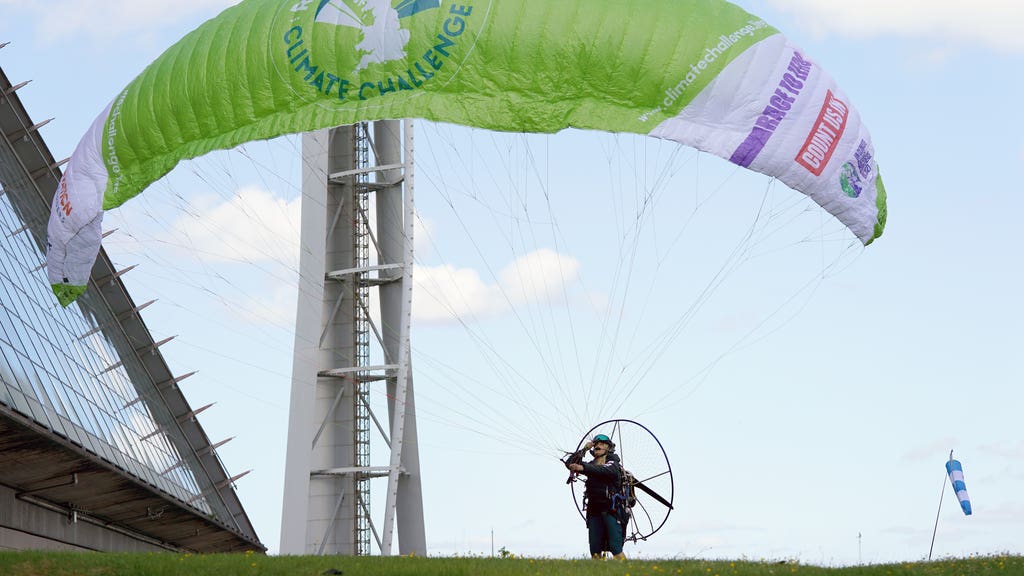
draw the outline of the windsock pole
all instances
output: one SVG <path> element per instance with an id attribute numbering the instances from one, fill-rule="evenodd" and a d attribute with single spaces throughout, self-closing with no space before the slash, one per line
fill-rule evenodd
<path id="1" fill-rule="evenodd" d="M 941 510 L 942 499 L 943 499 L 946 482 L 946 476 L 944 473 L 943 477 L 942 490 L 940 494 L 940 499 L 934 528 L 933 529 L 933 534 L 929 551 L 928 560 L 931 560 L 938 523 Z M 951 449 L 949 459 L 952 460 L 953 451 Z"/>

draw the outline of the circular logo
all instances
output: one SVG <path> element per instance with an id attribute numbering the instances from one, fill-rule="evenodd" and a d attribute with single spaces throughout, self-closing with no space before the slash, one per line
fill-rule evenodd
<path id="1" fill-rule="evenodd" d="M 858 198 L 862 191 L 862 186 L 860 176 L 855 166 L 851 162 L 847 162 L 840 168 L 840 183 L 843 190 L 846 195 L 852 198 Z"/>
<path id="2" fill-rule="evenodd" d="M 281 5 L 273 23 L 270 44 L 270 55 L 279 78 L 301 99 L 334 109 L 355 104 L 363 108 L 374 105 L 371 101 L 403 93 L 427 90 L 434 84 L 445 82 L 454 75 L 472 44 L 470 30 L 479 18 L 472 0 L 442 4 L 441 0 L 289 0 Z"/>

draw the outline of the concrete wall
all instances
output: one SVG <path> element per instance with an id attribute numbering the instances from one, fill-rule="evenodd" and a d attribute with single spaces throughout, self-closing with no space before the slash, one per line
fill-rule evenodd
<path id="1" fill-rule="evenodd" d="M 82 519 L 73 522 L 67 514 L 48 509 L 16 498 L 16 492 L 7 486 L 0 485 L 0 550 L 36 550 L 138 552 L 167 551 L 168 549 Z"/>

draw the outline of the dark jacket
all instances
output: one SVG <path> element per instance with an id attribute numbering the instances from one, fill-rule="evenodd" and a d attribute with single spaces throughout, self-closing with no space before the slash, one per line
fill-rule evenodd
<path id="1" fill-rule="evenodd" d="M 580 473 L 586 475 L 585 487 L 586 509 L 589 516 L 612 510 L 612 496 L 618 492 L 621 482 L 621 466 L 619 457 L 613 453 L 607 455 L 605 465 L 597 465 L 592 462 L 582 462 L 584 470 Z"/>

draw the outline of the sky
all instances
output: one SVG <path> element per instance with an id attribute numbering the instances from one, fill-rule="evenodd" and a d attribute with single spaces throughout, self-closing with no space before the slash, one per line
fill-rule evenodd
<path id="1" fill-rule="evenodd" d="M 586 532 L 565 487 L 558 449 L 571 450 L 592 425 L 609 418 L 636 419 L 656 433 L 674 470 L 675 510 L 660 533 L 625 551 L 635 557 L 786 559 L 831 566 L 927 558 L 935 527 L 934 557 L 1021 552 L 1024 539 L 1024 432 L 1017 411 L 1024 402 L 1024 370 L 1016 356 L 1022 343 L 1024 275 L 1017 259 L 1024 170 L 1023 8 L 1016 2 L 744 0 L 737 4 L 773 24 L 837 79 L 870 129 L 889 198 L 886 234 L 865 249 L 820 210 L 786 187 L 701 153 L 649 139 L 584 131 L 529 137 L 417 122 L 416 286 L 412 340 L 428 552 L 439 555 L 489 554 L 495 547 L 528 556 L 579 557 L 586 553 Z M 235 437 L 218 451 L 231 475 L 252 470 L 236 487 L 261 540 L 275 553 L 279 539 L 299 242 L 299 140 L 293 136 L 186 163 L 108 217 L 104 228 L 119 230 L 103 243 L 117 266 L 140 265 L 124 278 L 136 302 L 160 298 L 142 314 L 155 338 L 179 336 L 161 349 L 175 373 L 199 372 L 181 385 L 192 406 L 217 403 L 198 418 L 213 441 Z M 18 93 L 34 121 L 56 118 L 41 131 L 55 157 L 68 156 L 87 127 L 118 90 L 177 39 L 233 2 L 226 0 L 132 1 L 124 0 L 0 1 L 0 64 L 12 82 L 33 81 Z M 975 514 L 966 518 L 943 482 L 950 450 L 962 463 Z"/>

